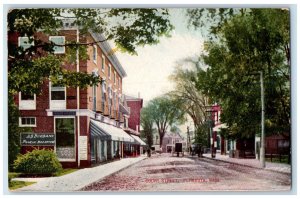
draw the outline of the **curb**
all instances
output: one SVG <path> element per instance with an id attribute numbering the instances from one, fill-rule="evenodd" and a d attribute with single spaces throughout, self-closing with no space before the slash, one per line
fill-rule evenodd
<path id="1" fill-rule="evenodd" d="M 286 174 L 291 174 L 291 172 L 287 172 L 275 170 L 270 169 L 266 168 L 262 168 L 250 165 L 244 164 L 233 162 L 228 161 L 219 159 L 212 158 L 203 156 L 202 158 L 204 158 L 213 160 L 222 162 L 234 164 L 247 167 L 257 169 L 261 169 L 273 172 L 281 173 Z"/>

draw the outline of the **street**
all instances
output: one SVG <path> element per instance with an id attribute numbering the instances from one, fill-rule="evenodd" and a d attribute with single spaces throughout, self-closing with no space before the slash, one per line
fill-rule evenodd
<path id="1" fill-rule="evenodd" d="M 252 168 L 205 158 L 192 157 L 180 157 L 172 156 L 169 154 L 156 154 L 148 158 L 103 179 L 93 183 L 80 190 L 83 191 L 248 191 L 286 191 L 290 190 L 291 184 L 291 175 L 277 172 Z"/>

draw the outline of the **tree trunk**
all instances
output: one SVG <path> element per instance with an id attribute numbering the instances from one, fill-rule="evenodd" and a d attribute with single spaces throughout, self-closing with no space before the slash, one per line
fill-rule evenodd
<path id="1" fill-rule="evenodd" d="M 160 149 L 162 147 L 162 143 L 163 139 L 165 133 L 164 132 L 160 130 L 159 132 L 160 140 Z"/>

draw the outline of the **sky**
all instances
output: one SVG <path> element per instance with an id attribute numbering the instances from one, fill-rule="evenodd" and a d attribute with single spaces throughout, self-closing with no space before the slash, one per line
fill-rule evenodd
<path id="1" fill-rule="evenodd" d="M 144 106 L 152 99 L 168 92 L 174 90 L 174 83 L 168 78 L 172 74 L 177 62 L 183 59 L 200 55 L 203 50 L 203 39 L 199 30 L 188 29 L 187 24 L 187 18 L 185 15 L 185 9 L 170 9 L 170 18 L 171 22 L 175 27 L 172 33 L 171 37 L 162 37 L 157 45 L 147 46 L 137 48 L 137 55 L 131 55 L 119 52 L 115 53 L 127 73 L 127 77 L 123 78 L 123 93 L 131 96 L 138 97 L 139 93 L 141 98 L 143 98 Z M 194 129 L 190 118 L 187 116 L 187 122 L 179 127 L 182 133 L 186 131 L 188 125 L 191 131 Z"/>
<path id="2" fill-rule="evenodd" d="M 174 85 L 168 78 L 172 73 L 176 65 L 176 62 L 182 59 L 195 56 L 200 54 L 203 48 L 203 40 L 199 31 L 191 30 L 187 29 L 187 20 L 184 13 L 184 9 L 171 9 L 170 11 L 171 19 L 170 17 L 171 22 L 175 27 L 170 38 L 162 37 L 157 45 L 141 47 L 137 48 L 138 56 L 117 52 L 116 55 L 127 73 L 127 77 L 123 78 L 123 93 L 137 97 L 140 92 L 140 97 L 144 99 L 144 105 L 152 99 L 174 89 Z"/>

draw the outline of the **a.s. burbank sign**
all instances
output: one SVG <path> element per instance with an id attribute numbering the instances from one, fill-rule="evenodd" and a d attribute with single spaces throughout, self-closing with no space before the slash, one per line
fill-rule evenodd
<path id="1" fill-rule="evenodd" d="M 33 133 L 22 133 L 20 138 L 20 142 L 22 146 L 54 146 L 55 144 L 55 134 L 47 133 L 39 133 L 41 134 Z"/>

